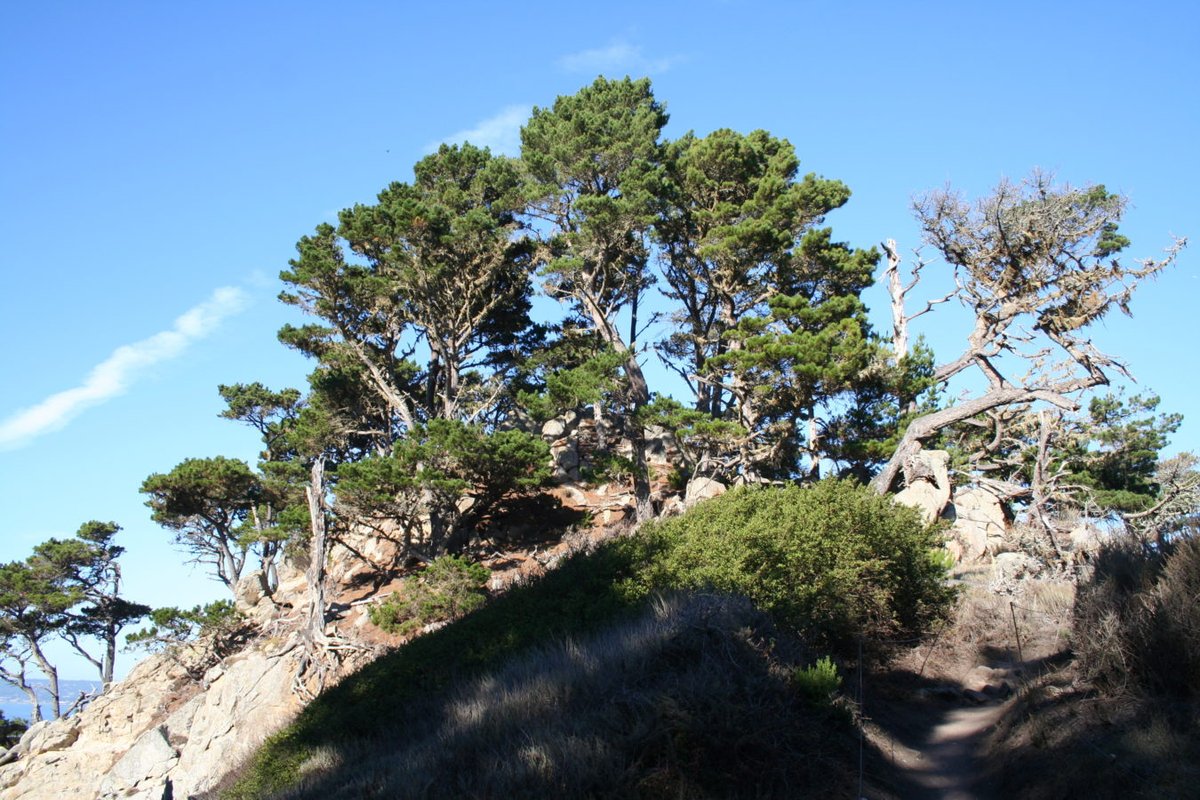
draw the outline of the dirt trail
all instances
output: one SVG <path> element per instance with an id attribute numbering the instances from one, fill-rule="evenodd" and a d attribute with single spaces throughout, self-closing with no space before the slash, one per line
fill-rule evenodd
<path id="1" fill-rule="evenodd" d="M 929 726 L 924 737 L 915 737 L 909 745 L 895 744 L 894 758 L 897 777 L 904 786 L 901 796 L 909 800 L 980 800 L 989 796 L 985 788 L 977 784 L 982 773 L 977 753 L 985 736 L 1005 714 L 1011 704 L 1007 702 L 995 702 L 982 705 L 953 708 L 937 711 L 930 709 L 914 710 L 913 722 L 927 721 Z"/>

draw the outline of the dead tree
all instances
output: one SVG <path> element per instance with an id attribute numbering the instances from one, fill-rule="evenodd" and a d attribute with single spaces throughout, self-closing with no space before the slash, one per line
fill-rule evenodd
<path id="1" fill-rule="evenodd" d="M 1130 298 L 1140 281 L 1156 275 L 1172 263 L 1186 241 L 1177 239 L 1162 258 L 1123 263 L 1116 255 L 1130 243 L 1116 231 L 1127 202 L 1099 186 L 1080 188 L 1054 185 L 1048 176 L 1036 172 L 1019 186 L 1003 181 L 992 194 L 972 206 L 951 190 L 936 191 L 918 200 L 914 209 L 925 240 L 954 271 L 956 288 L 953 293 L 974 315 L 974 323 L 962 353 L 935 368 L 934 379 L 941 385 L 972 370 L 984 378 L 985 388 L 950 406 L 919 416 L 910 423 L 890 460 L 871 483 L 878 493 L 890 491 L 902 467 L 931 438 L 947 428 L 991 411 L 1015 404 L 1034 403 L 1075 411 L 1082 391 L 1108 383 L 1112 372 L 1128 375 L 1123 363 L 1101 352 L 1089 338 L 1088 327 L 1115 307 L 1128 315 Z M 904 322 L 903 302 L 911 286 L 904 287 L 897 275 L 890 284 L 895 318 Z M 906 326 L 896 336 L 906 336 Z"/>

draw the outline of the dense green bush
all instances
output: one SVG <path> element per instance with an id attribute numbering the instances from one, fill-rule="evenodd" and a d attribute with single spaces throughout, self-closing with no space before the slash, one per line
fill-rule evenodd
<path id="1" fill-rule="evenodd" d="M 859 637 L 880 640 L 916 632 L 947 611 L 954 592 L 946 585 L 944 562 L 935 556 L 938 535 L 919 520 L 918 512 L 848 481 L 827 480 L 808 487 L 740 488 L 700 505 L 686 515 L 657 524 L 645 533 L 657 555 L 645 565 L 637 579 L 645 590 L 704 588 L 745 595 L 786 626 L 805 635 L 813 643 L 849 652 Z"/>
<path id="2" fill-rule="evenodd" d="M 486 567 L 458 557 L 445 556 L 434 560 L 422 573 L 405 578 L 401 591 L 394 593 L 382 603 L 371 607 L 369 614 L 371 621 L 385 631 L 409 635 L 431 623 L 455 619 L 481 606 L 486 600 L 485 587 L 490 574 Z"/>

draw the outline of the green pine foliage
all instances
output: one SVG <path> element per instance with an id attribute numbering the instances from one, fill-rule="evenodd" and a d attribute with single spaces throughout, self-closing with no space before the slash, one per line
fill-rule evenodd
<path id="1" fill-rule="evenodd" d="M 254 627 L 232 601 L 221 600 L 187 609 L 165 607 L 154 609 L 148 614 L 151 625 L 126 636 L 128 648 L 140 647 L 152 652 L 162 652 L 173 658 L 193 679 L 198 679 L 213 665 L 240 650 L 255 632 Z"/>
<path id="2" fill-rule="evenodd" d="M 488 431 L 480 426 L 447 419 L 433 419 L 394 444 L 391 453 L 341 465 L 338 470 L 337 496 L 340 507 L 346 512 L 368 518 L 395 520 L 415 538 L 424 525 L 430 524 L 428 547 L 436 554 L 456 543 L 461 535 L 468 535 L 471 527 L 485 518 L 506 496 L 532 491 L 549 481 L 549 446 L 537 436 L 518 430 Z"/>
<path id="3" fill-rule="evenodd" d="M 1155 483 L 1155 473 L 1158 468 L 1160 453 L 1166 447 L 1169 436 L 1177 430 L 1182 420 L 1180 414 L 1156 414 L 1160 400 L 1157 396 L 1136 396 L 1125 398 L 1110 393 L 1090 400 L 1086 427 L 1096 447 L 1075 458 L 1074 481 L 1092 490 L 1091 497 L 1102 509 L 1129 512 L 1143 511 L 1154 503 L 1158 488 Z"/>
<path id="4" fill-rule="evenodd" d="M 9 748 L 15 746 L 28 728 L 28 722 L 20 718 L 9 719 L 5 716 L 4 712 L 0 711 L 0 747 Z"/>

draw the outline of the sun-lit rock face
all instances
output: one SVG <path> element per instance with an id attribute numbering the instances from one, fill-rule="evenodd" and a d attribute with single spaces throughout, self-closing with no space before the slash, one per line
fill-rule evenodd
<path id="1" fill-rule="evenodd" d="M 904 468 L 906 487 L 895 495 L 896 502 L 915 507 L 920 511 L 927 525 L 938 519 L 950 500 L 951 488 L 948 471 L 949 455 L 946 451 L 929 450 L 918 452 Z"/>
<path id="2" fill-rule="evenodd" d="M 139 664 L 130 674 L 75 717 L 40 725 L 23 739 L 24 751 L 18 760 L 0 769 L 3 800 L 60 800 L 64 798 L 138 798 L 185 797 L 209 788 L 266 736 L 289 722 L 301 706 L 291 688 L 298 666 L 298 648 L 274 656 L 268 648 L 270 640 L 261 640 L 260 644 L 230 658 L 195 682 L 170 659 L 156 655 Z"/>

